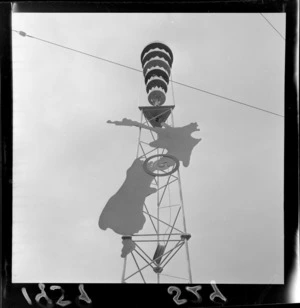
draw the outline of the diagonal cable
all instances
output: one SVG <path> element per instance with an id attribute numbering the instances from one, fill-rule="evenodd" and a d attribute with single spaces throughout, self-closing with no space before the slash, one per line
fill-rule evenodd
<path id="1" fill-rule="evenodd" d="M 158 232 L 152 219 L 149 212 L 147 207 L 145 203 L 144 202 L 144 206 L 146 210 L 148 215 L 149 215 L 150 220 L 156 233 L 158 234 Z"/>
<path id="2" fill-rule="evenodd" d="M 175 279 L 189 280 L 189 279 L 177 276 L 175 276 L 167 274 L 163 274 L 161 273 L 160 275 L 168 277 L 177 278 Z"/>
<path id="3" fill-rule="evenodd" d="M 176 222 L 178 218 L 179 212 L 180 214 L 181 206 L 178 210 L 178 211 L 174 220 L 173 224 L 169 233 L 169 235 L 165 245 L 165 249 L 167 247 L 168 243 L 170 240 L 171 235 L 175 226 Z"/>
<path id="4" fill-rule="evenodd" d="M 75 52 L 100 60 L 113 64 L 138 72 L 142 72 L 143 71 L 114 61 L 110 60 L 97 56 L 84 52 L 78 50 L 73 48 L 68 47 L 49 41 L 30 35 L 22 31 L 13 30 L 11 31 L 15 32 L 24 37 L 28 37 L 34 39 L 53 45 L 59 47 Z M 280 114 L 261 108 L 232 99 L 221 95 L 216 94 L 212 92 L 208 91 L 195 87 L 179 82 L 172 80 L 171 81 L 171 82 L 185 87 L 211 95 L 221 98 L 225 100 L 229 101 L 258 110 L 284 118 L 284 116 Z"/>
<path id="5" fill-rule="evenodd" d="M 166 256 L 161 262 L 160 266 L 164 268 L 166 267 L 166 266 L 170 261 L 182 247 L 185 244 L 181 241 L 180 241 L 173 247 L 172 251 L 169 251 Z M 172 252 L 173 252 L 173 255 L 169 256 Z M 175 249 L 175 253 L 174 251 Z M 168 260 L 168 256 L 169 258 Z M 165 265 L 164 263 L 165 261 Z"/>
<path id="6" fill-rule="evenodd" d="M 282 35 L 272 24 L 261 12 L 260 14 L 267 22 L 280 36 L 284 41 L 285 39 Z"/>
<path id="7" fill-rule="evenodd" d="M 129 276 L 124 279 L 124 281 L 127 280 L 136 274 L 140 271 L 141 271 L 157 261 L 159 259 L 168 253 L 173 251 L 174 249 L 178 247 L 179 246 L 175 246 L 175 247 L 166 252 L 160 256 L 159 256 L 151 261 L 151 263 L 150 263 L 147 265 L 146 265 L 139 270 L 135 272 Z"/>
<path id="8" fill-rule="evenodd" d="M 168 186 L 171 176 L 169 176 L 167 182 L 165 186 L 165 188 L 160 199 L 158 206 L 160 207 L 162 200 L 164 196 L 166 190 Z"/>
<path id="9" fill-rule="evenodd" d="M 144 211 L 142 212 L 146 214 L 147 214 L 147 215 L 152 217 L 158 221 L 159 221 L 164 224 L 168 226 L 172 227 L 172 226 L 167 223 L 164 221 L 148 213 Z M 184 234 L 185 233 L 177 228 L 173 227 L 174 229 L 178 231 L 179 231 L 179 232 Z"/>
<path id="10" fill-rule="evenodd" d="M 150 261 L 151 262 L 153 261 L 143 249 L 135 242 L 136 246 L 136 248 L 137 246 L 142 253 L 143 251 L 143 253 Z M 145 262 L 151 266 L 153 269 L 153 267 L 152 263 L 148 263 L 150 262 L 148 261 L 135 249 L 135 252 L 139 254 L 141 257 L 142 258 L 143 258 Z"/>
<path id="11" fill-rule="evenodd" d="M 138 269 L 142 278 L 143 282 L 146 283 L 146 282 L 143 275 L 141 270 L 133 253 L 132 251 L 131 254 Z"/>

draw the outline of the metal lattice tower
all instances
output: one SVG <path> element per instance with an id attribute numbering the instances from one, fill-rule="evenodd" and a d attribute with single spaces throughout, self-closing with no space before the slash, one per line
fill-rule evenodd
<path id="1" fill-rule="evenodd" d="M 166 100 L 166 94 L 171 74 L 171 68 L 173 61 L 173 55 L 171 49 L 163 43 L 155 42 L 146 46 L 141 55 L 147 93 L 149 103 L 153 106 L 138 106 L 141 114 L 136 157 L 145 161 L 143 166 L 152 165 L 154 169 L 144 170 L 155 177 L 150 186 L 158 190 L 146 198 L 143 208 L 143 213 L 147 219 L 143 228 L 139 233 L 121 236 L 123 241 L 132 241 L 136 247 L 124 259 L 124 263 L 122 275 L 122 283 L 139 282 L 152 283 L 174 282 L 192 283 L 192 278 L 188 242 L 191 236 L 187 231 L 185 216 L 183 195 L 180 174 L 180 164 L 177 158 L 170 155 L 162 148 L 154 148 L 148 144 L 156 140 L 156 136 L 152 129 L 156 127 L 162 127 L 163 122 L 174 128 L 173 110 L 176 104 L 162 106 Z"/>

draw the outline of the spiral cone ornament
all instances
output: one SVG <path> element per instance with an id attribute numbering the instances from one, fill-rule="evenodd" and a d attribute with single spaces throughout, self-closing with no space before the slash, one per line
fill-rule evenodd
<path id="1" fill-rule="evenodd" d="M 172 65 L 173 61 L 173 55 L 171 49 L 166 45 L 162 43 L 158 42 L 154 42 L 147 45 L 143 50 L 141 54 L 141 63 L 142 63 L 144 79 L 145 79 L 146 91 L 148 95 L 148 100 L 151 105 L 156 106 L 160 106 L 164 104 L 166 100 L 166 95 L 170 78 Z"/>

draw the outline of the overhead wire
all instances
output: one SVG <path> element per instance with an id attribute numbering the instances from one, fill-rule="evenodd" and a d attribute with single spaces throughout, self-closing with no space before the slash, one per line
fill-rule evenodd
<path id="1" fill-rule="evenodd" d="M 196 87 L 191 86 L 175 81 L 173 81 L 173 83 L 181 85 L 185 87 L 186 87 L 203 92 L 220 98 L 233 102 L 239 104 L 255 109 L 272 114 L 277 116 L 284 117 L 283 115 L 276 113 L 272 112 L 268 110 L 257 107 L 232 99 L 228 98 L 224 96 L 213 93 L 202 89 L 200 89 Z"/>
<path id="2" fill-rule="evenodd" d="M 272 28 L 278 33 L 283 40 L 285 40 L 285 38 L 273 25 L 261 12 L 260 14 Z"/>
<path id="3" fill-rule="evenodd" d="M 22 36 L 32 38 L 49 44 L 53 45 L 69 50 L 82 54 L 88 56 L 101 60 L 106 62 L 130 69 L 135 71 L 142 72 L 142 71 L 126 65 L 113 61 L 97 56 L 72 48 L 65 46 L 49 41 L 33 36 L 29 35 L 26 33 L 22 31 L 21 31 L 11 30 L 15 32 L 16 32 Z"/>
<path id="4" fill-rule="evenodd" d="M 135 71 L 142 73 L 142 70 L 110 60 L 97 56 L 72 48 L 59 44 L 46 40 L 30 35 L 22 31 L 12 30 L 13 31 L 24 37 L 27 37 L 35 39 L 52 45 L 72 51 L 81 54 L 100 60 L 126 68 Z M 274 112 L 248 104 L 244 103 L 240 101 L 229 98 L 215 93 L 192 86 L 176 81 L 175 82 L 172 77 L 171 82 L 175 84 L 176 84 L 198 91 L 217 97 L 251 108 L 267 113 L 275 115 L 279 117 L 284 117 L 285 116 Z"/>

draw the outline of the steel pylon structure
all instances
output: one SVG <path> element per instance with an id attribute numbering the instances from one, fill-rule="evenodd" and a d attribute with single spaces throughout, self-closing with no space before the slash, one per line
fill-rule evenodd
<path id="1" fill-rule="evenodd" d="M 156 58 L 163 52 L 173 58 L 171 50 L 165 45 L 161 43 L 153 43 L 146 46 L 142 54 L 142 60 L 149 101 L 152 106 L 138 106 L 141 114 L 136 158 L 144 160 L 144 168 L 146 172 L 154 176 L 151 186 L 156 192 L 147 196 L 143 206 L 143 214 L 147 218 L 143 228 L 139 233 L 122 236 L 123 242 L 127 240 L 134 242 L 134 249 L 125 257 L 121 281 L 123 283 L 139 282 L 146 283 L 162 283 L 175 282 L 192 283 L 192 276 L 188 242 L 191 237 L 187 230 L 185 215 L 183 195 L 180 173 L 180 163 L 178 159 L 167 153 L 166 149 L 150 146 L 149 143 L 155 141 L 157 137 L 153 128 L 162 127 L 163 122 L 174 128 L 174 120 L 173 111 L 176 104 L 162 106 L 165 100 L 163 96 L 163 103 L 160 95 L 164 96 L 166 91 L 161 90 L 155 81 L 162 82 L 162 78 L 157 78 L 157 61 L 164 61 Z M 156 104 L 153 100 L 153 95 L 157 98 L 160 103 Z M 155 71 L 151 78 L 147 77 L 154 69 Z M 170 71 L 163 69 L 170 78 Z M 151 62 L 156 61 L 155 66 L 151 67 Z M 147 170 L 149 163 L 153 169 Z M 147 85 L 152 82 L 152 88 Z M 148 70 L 144 69 L 148 64 Z M 169 79 L 163 82 L 169 83 Z"/>

